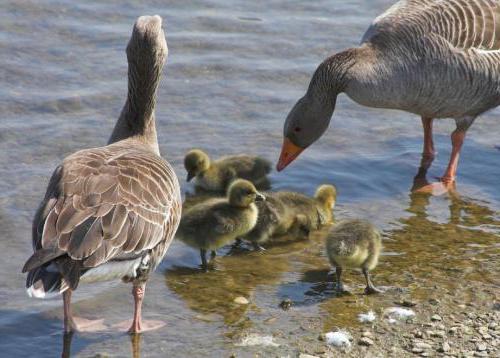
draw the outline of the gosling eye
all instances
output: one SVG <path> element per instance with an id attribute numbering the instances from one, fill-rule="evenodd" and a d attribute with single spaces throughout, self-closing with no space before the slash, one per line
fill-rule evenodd
<path id="1" fill-rule="evenodd" d="M 300 127 L 295 127 L 294 130 L 294 132 L 298 133 L 301 132 L 302 128 Z"/>

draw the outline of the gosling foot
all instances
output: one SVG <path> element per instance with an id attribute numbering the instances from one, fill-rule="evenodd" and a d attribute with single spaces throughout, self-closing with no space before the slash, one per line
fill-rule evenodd
<path id="1" fill-rule="evenodd" d="M 375 287 L 376 286 L 367 286 L 365 289 L 365 293 L 366 295 L 379 294 L 383 293 L 384 291 Z"/>

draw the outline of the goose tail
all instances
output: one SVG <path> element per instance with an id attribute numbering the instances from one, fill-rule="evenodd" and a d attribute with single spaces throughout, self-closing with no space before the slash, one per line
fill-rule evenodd
<path id="1" fill-rule="evenodd" d="M 57 269 L 53 263 L 48 265 L 35 268 L 29 271 L 26 282 L 26 287 L 27 293 L 30 297 L 39 298 L 49 298 L 62 293 L 68 288 L 67 285 L 63 284 L 63 278 L 61 274 Z"/>

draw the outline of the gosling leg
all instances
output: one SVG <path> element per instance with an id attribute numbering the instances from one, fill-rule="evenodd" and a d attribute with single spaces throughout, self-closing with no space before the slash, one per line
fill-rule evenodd
<path id="1" fill-rule="evenodd" d="M 204 249 L 200 249 L 200 256 L 202 264 L 202 268 L 206 271 L 208 271 L 208 267 L 206 255 L 206 250 Z"/>
<path id="2" fill-rule="evenodd" d="M 338 266 L 336 266 L 336 290 L 338 295 L 342 294 L 346 292 L 343 285 L 341 277 L 342 273 L 342 267 Z"/>
<path id="3" fill-rule="evenodd" d="M 367 268 L 363 266 L 362 271 L 365 277 L 367 286 L 366 285 L 365 292 L 367 295 L 372 294 L 382 293 L 383 291 L 375 287 L 372 281 L 371 280 L 369 272 Z"/>

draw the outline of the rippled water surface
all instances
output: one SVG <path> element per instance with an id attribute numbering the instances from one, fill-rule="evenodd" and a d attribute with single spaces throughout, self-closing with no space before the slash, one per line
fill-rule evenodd
<path id="1" fill-rule="evenodd" d="M 26 295 L 21 267 L 31 251 L 30 222 L 50 174 L 60 160 L 75 150 L 105 144 L 123 103 L 126 92 L 126 61 L 124 49 L 136 16 L 157 13 L 164 18 L 170 53 L 159 96 L 157 115 L 161 150 L 183 180 L 182 155 L 193 146 L 204 148 L 213 156 L 244 152 L 255 153 L 275 161 L 279 153 L 283 120 L 296 99 L 301 96 L 316 65 L 327 55 L 356 44 L 373 18 L 391 4 L 389 0 L 297 1 L 150 1 L 146 4 L 133 1 L 0 1 L 0 273 L 0 355 L 8 357 L 54 357 L 63 351 L 61 300 L 30 300 Z M 342 95 L 329 132 L 284 173 L 272 173 L 273 190 L 290 189 L 312 194 L 320 183 L 334 183 L 339 191 L 336 218 L 361 217 L 370 219 L 384 231 L 385 253 L 374 276 L 375 282 L 389 289 L 406 289 L 414 297 L 427 297 L 438 284 L 468 299 L 467 282 L 478 281 L 498 289 L 499 266 L 500 200 L 500 110 L 494 110 L 481 117 L 470 129 L 461 160 L 456 194 L 433 197 L 409 193 L 420 161 L 422 136 L 419 118 L 408 113 L 360 107 Z M 357 326 L 356 314 L 391 303 L 390 296 L 365 297 L 335 298 L 328 276 L 329 267 L 323 249 L 322 233 L 315 233 L 310 241 L 273 246 L 263 253 L 223 251 L 216 261 L 217 270 L 203 274 L 198 268 L 198 253 L 176 241 L 147 287 L 144 317 L 165 320 L 166 328 L 143 335 L 140 342 L 117 332 L 77 335 L 72 339 L 71 352 L 73 356 L 92 356 L 98 353 L 114 356 L 156 356 L 249 355 L 257 351 L 284 355 L 294 351 L 277 332 L 296 333 L 310 320 L 320 318 L 322 329 Z M 129 318 L 132 312 L 130 286 L 118 283 L 81 287 L 75 296 L 75 310 L 85 317 L 98 318 L 113 323 Z M 436 142 L 439 154 L 427 176 L 430 181 L 444 170 L 450 150 L 449 135 L 454 125 L 450 119 L 436 123 Z M 245 347 L 236 344 L 247 334 L 274 335 L 279 347 Z M 358 272 L 347 273 L 346 280 L 355 292 L 361 293 L 363 280 Z M 292 310 L 284 312 L 277 305 L 286 297 L 295 302 Z M 232 302 L 237 295 L 247 297 L 251 303 L 243 307 Z"/>

